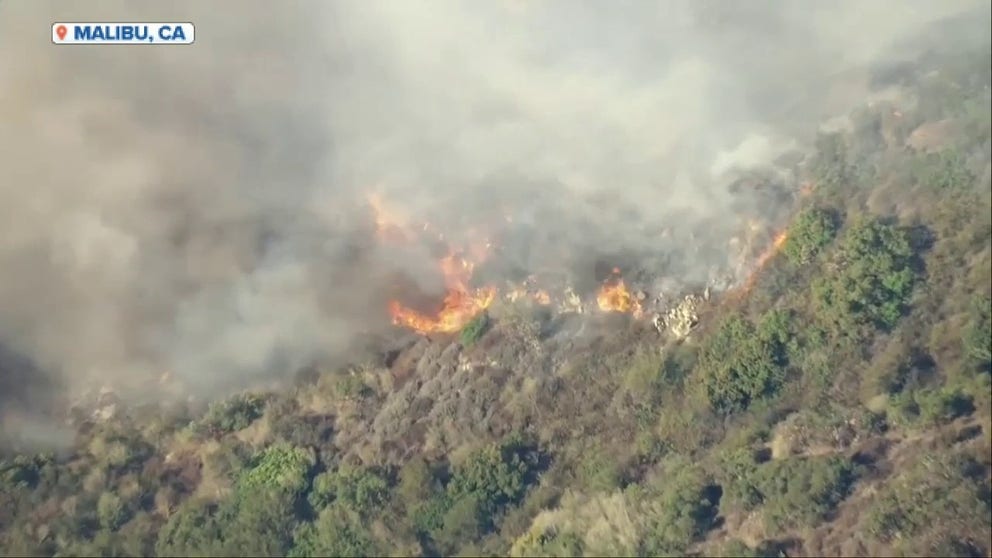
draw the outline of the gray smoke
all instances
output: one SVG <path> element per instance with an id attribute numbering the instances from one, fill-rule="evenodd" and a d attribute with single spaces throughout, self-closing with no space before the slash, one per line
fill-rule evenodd
<path id="1" fill-rule="evenodd" d="M 935 41 L 987 39 L 988 2 L 967 0 L 802 2 L 644 1 L 380 2 L 257 1 L 163 2 L 109 1 L 85 2 L 4 2 L 0 7 L 0 173 L 0 346 L 30 361 L 37 376 L 70 392 L 102 386 L 154 396 L 159 375 L 168 371 L 202 394 L 231 389 L 311 362 L 345 356 L 357 336 L 386 325 L 385 296 L 400 274 L 427 291 L 440 286 L 427 246 L 407 251 L 374 243 L 365 199 L 370 192 L 455 234 L 494 217 L 513 216 L 517 237 L 508 239 L 504 257 L 519 268 L 577 264 L 598 253 L 665 253 L 678 247 L 658 235 L 664 230 L 689 231 L 715 248 L 715 261 L 737 223 L 760 208 L 761 201 L 727 193 L 731 174 L 768 166 L 784 153 L 808 145 L 818 122 L 865 99 L 870 66 L 911 57 Z M 54 21 L 193 21 L 197 40 L 192 46 L 56 46 L 49 43 L 50 24 Z M 681 274 L 705 278 L 713 261 L 670 258 Z M 932 24 L 972 12 L 976 32 Z"/>

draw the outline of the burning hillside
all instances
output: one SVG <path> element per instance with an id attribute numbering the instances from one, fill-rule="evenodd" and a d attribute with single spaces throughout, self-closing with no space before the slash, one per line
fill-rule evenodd
<path id="1" fill-rule="evenodd" d="M 642 293 L 635 295 L 630 292 L 620 274 L 620 268 L 614 268 L 610 277 L 597 293 L 596 298 L 599 309 L 605 312 L 631 313 L 634 317 L 640 317 L 643 312 L 640 301 L 644 298 Z M 639 300 L 634 296 L 641 296 Z"/>
<path id="2" fill-rule="evenodd" d="M 588 283 L 588 279 L 580 276 L 581 271 L 563 269 L 551 274 L 529 273 L 521 281 L 491 273 L 481 276 L 475 272 L 482 266 L 493 264 L 495 269 L 503 269 L 497 263 L 506 256 L 500 242 L 515 230 L 514 218 L 508 215 L 494 221 L 500 226 L 481 235 L 478 227 L 469 227 L 467 232 L 455 234 L 427 221 L 420 221 L 390 207 L 380 195 L 374 194 L 368 197 L 378 241 L 402 248 L 428 244 L 438 256 L 432 265 L 440 276 L 443 289 L 429 305 L 415 305 L 406 300 L 414 293 L 400 292 L 386 303 L 393 324 L 423 334 L 457 332 L 500 299 L 509 303 L 525 302 L 550 308 L 557 313 L 584 313 L 588 308 L 606 314 L 626 314 L 637 320 L 649 318 L 658 330 L 678 330 L 678 336 L 684 336 L 695 323 L 695 307 L 699 298 L 694 294 L 704 291 L 707 300 L 712 292 L 749 290 L 766 262 L 780 250 L 785 240 L 784 229 L 765 222 L 750 220 L 750 229 L 764 229 L 770 244 L 753 238 L 742 241 L 737 237 L 731 238 L 729 252 L 737 251 L 737 265 L 715 272 L 714 277 L 723 277 L 703 284 L 693 284 L 670 274 L 647 258 L 640 261 L 631 258 L 630 271 L 626 276 L 617 265 L 595 286 L 577 289 L 576 284 Z M 692 257 L 693 249 L 691 234 L 683 257 Z"/>
<path id="3" fill-rule="evenodd" d="M 395 300 L 390 301 L 389 308 L 394 324 L 401 325 L 422 333 L 448 333 L 458 331 L 481 312 L 490 306 L 496 295 L 496 288 L 489 286 L 474 288 L 469 286 L 475 264 L 455 252 L 444 257 L 439 264 L 443 274 L 447 290 L 442 307 L 435 316 L 429 316 L 410 308 Z"/>

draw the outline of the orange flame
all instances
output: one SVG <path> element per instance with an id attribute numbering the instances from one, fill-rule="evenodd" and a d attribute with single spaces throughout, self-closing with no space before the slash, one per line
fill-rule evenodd
<path id="1" fill-rule="evenodd" d="M 629 291 L 620 275 L 620 270 L 617 268 L 613 268 L 613 276 L 608 279 L 601 288 L 597 295 L 597 302 L 600 309 L 605 312 L 631 313 L 635 316 L 641 315 L 642 309 L 640 304 Z"/>
<path id="2" fill-rule="evenodd" d="M 788 232 L 786 228 L 775 235 L 771 244 L 768 248 L 761 253 L 756 260 L 754 269 L 746 281 L 741 290 L 742 295 L 748 293 L 754 286 L 762 270 L 769 260 L 777 254 L 781 250 L 788 238 Z"/>
<path id="3" fill-rule="evenodd" d="M 405 306 L 396 300 L 389 302 L 389 308 L 394 324 L 408 328 L 423 334 L 434 333 L 449 333 L 458 331 L 485 309 L 490 306 L 496 295 L 496 290 L 493 286 L 473 289 L 468 286 L 475 264 L 453 253 L 446 256 L 439 262 L 447 291 L 441 309 L 436 316 L 430 316 Z"/>
<path id="4" fill-rule="evenodd" d="M 496 296 L 496 288 L 490 287 L 473 289 L 468 286 L 476 262 L 484 260 L 493 244 L 487 238 L 476 242 L 474 238 L 466 251 L 472 260 L 467 259 L 458 252 L 453 251 L 439 261 L 447 291 L 440 310 L 436 316 L 430 316 L 408 307 L 395 300 L 389 302 L 388 307 L 394 324 L 405 327 L 424 334 L 457 331 L 488 307 Z M 430 237 L 442 241 L 446 240 L 443 232 L 429 222 L 425 222 L 418 226 L 413 226 L 410 219 L 398 212 L 391 210 L 378 193 L 373 193 L 366 198 L 372 210 L 377 237 L 385 241 L 409 242 L 418 237 Z"/>
<path id="5" fill-rule="evenodd" d="M 538 278 L 532 275 L 527 278 L 523 283 L 515 286 L 506 293 L 506 297 L 511 303 L 521 299 L 528 299 L 534 303 L 542 306 L 546 306 L 552 304 L 552 298 L 548 291 L 538 288 L 534 288 Z"/>
<path id="6" fill-rule="evenodd" d="M 543 290 L 539 290 L 533 294 L 533 298 L 537 304 L 541 305 L 546 306 L 551 304 L 551 298 L 548 292 L 542 289 Z"/>
<path id="7" fill-rule="evenodd" d="M 782 230 L 776 234 L 770 246 L 763 252 L 759 256 L 756 261 L 756 268 L 759 269 L 763 267 L 767 262 L 770 259 L 781 250 L 788 237 L 787 230 Z"/>

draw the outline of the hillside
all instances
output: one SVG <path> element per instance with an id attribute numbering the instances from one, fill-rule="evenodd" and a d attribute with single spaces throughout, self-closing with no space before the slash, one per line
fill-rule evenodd
<path id="1" fill-rule="evenodd" d="M 992 192 L 990 145 L 990 57 L 988 49 L 963 56 L 932 56 L 874 77 L 879 88 L 898 87 L 900 95 L 860 107 L 837 131 L 822 134 L 802 171 L 809 186 L 778 247 L 745 290 L 698 300 L 698 325 L 683 339 L 661 336 L 649 323 L 621 315 L 558 315 L 526 299 L 499 302 L 457 334 L 399 335 L 340 369 L 307 369 L 292 388 L 238 394 L 205 408 L 198 404 L 129 406 L 108 394 L 98 407 L 74 410 L 75 439 L 69 452 L 6 455 L 0 463 L 0 553 L 7 555 L 240 555 L 345 556 L 380 555 L 619 556 L 626 555 L 825 556 L 909 555 L 990 556 L 992 529 Z"/>

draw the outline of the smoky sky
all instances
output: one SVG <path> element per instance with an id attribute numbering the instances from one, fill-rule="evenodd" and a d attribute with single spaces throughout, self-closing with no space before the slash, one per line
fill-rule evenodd
<path id="1" fill-rule="evenodd" d="M 762 200 L 727 190 L 733 175 L 762 168 L 787 181 L 791 170 L 775 164 L 782 155 L 808 146 L 819 122 L 865 101 L 870 67 L 913 57 L 934 42 L 987 40 L 987 1 L 891 2 L 570 1 L 132 2 L 3 2 L 0 6 L 0 345 L 30 362 L 35 375 L 71 391 L 102 386 L 154 395 L 158 376 L 167 371 L 203 393 L 233 389 L 312 361 L 346 356 L 357 336 L 386 326 L 385 299 L 399 274 L 428 291 L 441 285 L 427 246 L 385 247 L 374 242 L 366 198 L 372 190 L 409 215 L 438 224 L 454 237 L 476 225 L 511 216 L 517 236 L 510 235 L 503 256 L 522 269 L 575 264 L 591 254 L 631 251 L 672 263 L 667 272 L 705 277 L 739 224 L 766 209 Z M 53 21 L 190 21 L 196 25 L 196 43 L 189 46 L 53 46 L 49 39 Z M 708 251 L 680 251 L 687 238 L 706 243 Z"/>

